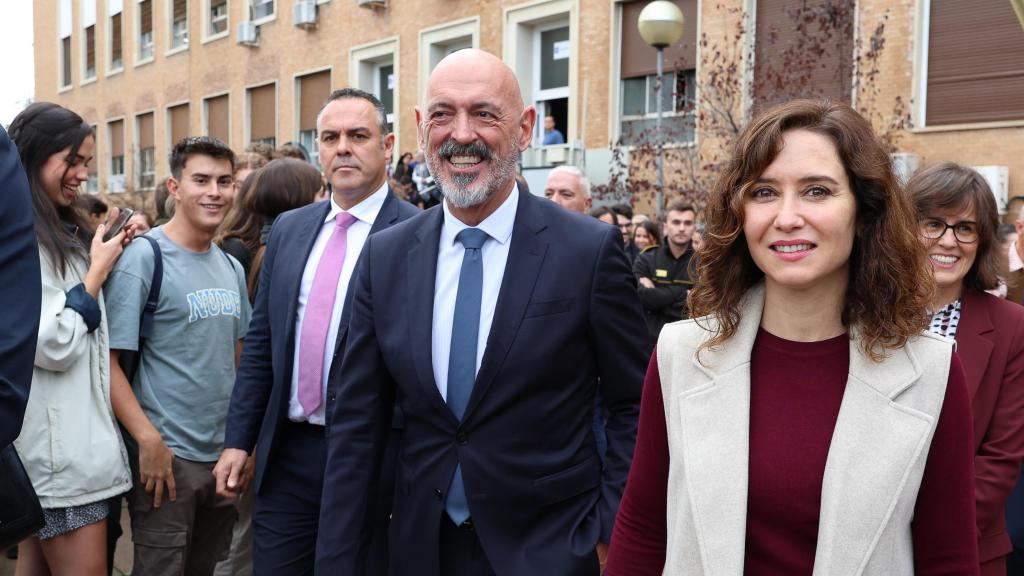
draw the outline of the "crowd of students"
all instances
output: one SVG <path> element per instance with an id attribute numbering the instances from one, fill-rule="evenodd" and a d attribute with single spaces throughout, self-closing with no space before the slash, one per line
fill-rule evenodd
<path id="1" fill-rule="evenodd" d="M 555 564 L 590 574 L 607 558 L 607 574 L 1004 574 L 1013 551 L 1004 513 L 1024 460 L 1024 312 L 1013 273 L 1024 242 L 1001 242 L 998 208 L 985 181 L 971 169 L 947 162 L 928 165 L 902 186 L 866 120 L 848 106 L 800 99 L 766 111 L 743 130 L 728 168 L 708 198 L 701 229 L 693 206 L 671 203 L 663 226 L 624 207 L 597 207 L 590 215 L 618 227 L 622 235 L 607 263 L 616 273 L 592 281 L 629 285 L 628 298 L 595 302 L 593 314 L 628 320 L 606 328 L 629 346 L 655 345 L 639 404 L 639 381 L 619 385 L 604 376 L 582 383 L 638 427 L 634 454 L 629 424 L 610 422 L 614 454 L 591 477 L 563 476 L 554 500 L 538 504 L 594 508 L 615 517 L 578 548 L 561 531 L 529 543 Z M 350 182 L 345 171 L 383 160 L 394 140 L 382 131 L 360 144 L 381 157 L 332 160 L 336 143 L 324 142 L 325 175 L 298 145 L 275 151 L 256 145 L 238 155 L 217 139 L 191 136 L 175 144 L 154 229 L 145 215 L 111 231 L 121 210 L 77 198 L 96 154 L 93 130 L 78 114 L 54 104 L 37 102 L 18 115 L 9 128 L 28 181 L 41 270 L 41 307 L 30 392 L 16 446 L 44 508 L 45 528 L 19 545 L 17 574 L 108 574 L 123 501 L 130 511 L 136 574 L 243 574 L 253 572 L 250 479 L 280 484 L 281 468 L 254 470 L 256 439 L 272 417 L 271 379 L 291 426 L 267 440 L 315 447 L 318 468 L 308 485 L 340 493 L 358 495 L 373 476 L 331 468 L 358 455 L 399 469 L 402 511 L 419 505 L 393 441 L 415 443 L 428 418 L 423 398 L 383 397 L 331 366 L 351 320 L 356 344 L 343 353 L 374 357 L 374 385 L 405 389 L 394 348 L 378 349 L 373 309 L 393 320 L 370 295 L 393 296 L 355 252 L 332 274 L 363 283 L 317 320 L 318 263 L 289 262 L 292 238 L 303 238 L 319 260 L 332 249 L 335 227 L 366 243 L 375 217 L 392 195 L 424 202 L 410 187 L 422 162 L 445 192 L 464 194 L 429 144 L 426 158 L 403 155 L 387 180 Z M 441 567 L 462 565 L 459 574 L 525 574 L 529 549 L 513 561 L 508 543 L 496 543 L 488 506 L 502 506 L 502 496 L 471 492 L 449 502 L 447 483 L 431 503 L 441 515 Z M 316 542 L 321 500 L 314 493 L 301 573 L 347 565 L 379 540 L 392 517 L 391 571 L 417 564 L 394 545 L 410 528 L 390 512 L 393 488 L 378 509 L 368 496 L 363 528 L 340 525 L 327 536 L 377 534 L 347 548 Z M 492 175 L 511 200 L 459 196 L 421 218 L 407 204 L 395 209 L 396 239 L 419 226 L 445 226 L 484 204 L 499 218 L 515 198 L 524 213 L 552 216 L 519 197 L 510 175 L 495 168 Z M 546 194 L 572 213 L 590 209 L 589 185 L 578 169 L 554 172 Z M 313 341 L 320 351 L 307 359 L 295 350 L 294 374 L 281 374 L 274 324 L 287 313 L 309 354 Z M 341 121 L 376 100 L 360 91 L 340 91 L 324 107 Z M 572 303 L 552 292 L 525 312 L 541 318 L 567 314 Z M 626 488 L 597 485 L 624 453 L 633 459 Z M 399 441 L 365 434 L 391 421 L 392 407 L 412 426 Z M 583 217 L 557 215 L 567 232 L 608 235 Z M 586 458 L 601 427 L 570 437 Z M 432 470 L 438 466 L 423 444 L 406 454 Z M 540 376 L 500 376 L 537 394 Z M 387 417 L 361 412 L 364 397 L 386 404 Z M 434 470 L 462 491 L 463 463 L 454 470 Z M 316 364 L 314 397 L 303 396 L 306 366 Z M 462 296 L 459 269 L 441 253 L 440 260 Z M 281 525 L 258 524 L 257 548 Z M 466 159 L 480 148 L 442 143 Z M 598 368 L 610 361 L 587 351 L 579 356 Z M 498 226 L 488 212 L 467 228 Z M 512 297 L 491 285 L 494 308 Z M 366 222 L 364 200 L 383 190 Z M 594 340 L 582 326 L 564 337 Z M 257 514 L 273 517 L 257 493 Z M 362 356 L 343 365 L 358 375 Z M 509 97 L 522 123 L 529 113 Z M 323 210 L 298 209 L 328 199 Z M 313 323 L 326 331 L 306 340 Z M 648 335 L 636 315 L 646 309 Z M 571 367 L 548 366 L 565 377 Z"/>

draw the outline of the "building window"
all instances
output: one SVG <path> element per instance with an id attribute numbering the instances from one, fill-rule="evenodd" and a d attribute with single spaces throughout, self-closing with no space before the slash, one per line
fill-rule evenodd
<path id="1" fill-rule="evenodd" d="M 275 13 L 275 0 L 252 0 L 252 20 L 257 21 L 264 20 L 273 17 Z"/>
<path id="2" fill-rule="evenodd" d="M 220 35 L 226 35 L 228 30 L 228 0 L 208 0 L 208 6 L 206 28 L 206 37 L 214 37 Z"/>
<path id="3" fill-rule="evenodd" d="M 154 114 L 150 112 L 136 116 L 136 129 L 138 152 L 137 185 L 139 189 L 145 190 L 152 189 L 155 183 L 155 151 L 154 128 Z"/>
<path id="4" fill-rule="evenodd" d="M 386 111 L 387 131 L 391 133 L 394 123 L 394 88 L 396 81 L 394 67 L 393 63 L 387 62 L 376 64 L 374 71 L 374 88 L 373 93 L 382 103 Z"/>
<path id="5" fill-rule="evenodd" d="M 927 55 L 925 65 L 920 67 L 925 77 L 921 85 L 925 87 L 924 98 L 917 98 L 922 105 L 924 125 L 933 126 L 1024 120 L 1024 32 L 1010 2 L 1003 0 L 979 0 L 967 2 L 924 0 L 927 13 L 924 18 Z"/>
<path id="6" fill-rule="evenodd" d="M 152 9 L 153 0 L 138 0 L 137 13 L 138 45 L 137 62 L 145 62 L 153 58 L 154 52 L 153 18 Z"/>
<path id="7" fill-rule="evenodd" d="M 570 30 L 567 22 L 556 23 L 535 27 L 533 34 L 533 59 L 534 79 L 533 101 L 540 119 L 550 116 L 554 116 L 556 128 L 565 134 L 568 121 L 569 76 L 569 62 L 571 55 L 569 35 Z M 543 140 L 543 122 L 537 122 L 535 126 L 537 142 Z"/>
<path id="8" fill-rule="evenodd" d="M 88 177 L 85 188 L 86 192 L 90 194 L 94 194 L 98 193 L 99 189 L 98 168 L 99 160 L 95 158 L 87 164 L 88 173 Z M 99 151 L 99 136 L 97 132 L 96 125 L 92 125 L 91 127 L 95 143 L 95 150 Z"/>
<path id="9" fill-rule="evenodd" d="M 421 30 L 419 37 L 419 55 L 418 94 L 423 94 L 426 86 L 426 80 L 439 62 L 448 55 L 457 50 L 479 46 L 479 32 L 480 20 L 478 16 L 468 19 L 450 22 Z"/>
<path id="10" fill-rule="evenodd" d="M 59 21 L 60 55 L 60 75 L 59 82 L 61 88 L 70 87 L 72 83 L 72 47 L 71 43 L 72 17 L 72 5 L 71 0 L 60 0 L 58 17 Z"/>
<path id="11" fill-rule="evenodd" d="M 349 75 L 349 84 L 371 93 L 381 100 L 386 110 L 387 131 L 396 134 L 396 141 L 400 140 L 398 134 L 400 120 L 395 113 L 396 103 L 400 102 L 400 69 L 397 57 L 399 50 L 399 41 L 393 38 L 355 47 L 350 50 Z"/>
<path id="12" fill-rule="evenodd" d="M 316 121 L 320 109 L 330 94 L 331 88 L 331 71 L 324 71 L 299 77 L 296 81 L 297 99 L 299 103 L 298 110 L 298 141 L 307 151 L 314 166 L 320 167 L 317 143 L 317 128 Z"/>
<path id="13" fill-rule="evenodd" d="M 81 0 L 81 25 L 83 29 L 83 80 L 90 80 L 96 78 L 96 0 Z"/>
<path id="14" fill-rule="evenodd" d="M 247 90 L 249 119 L 248 130 L 248 143 L 265 143 L 276 148 L 276 84 L 269 84 Z"/>
<path id="15" fill-rule="evenodd" d="M 805 0 L 799 3 L 788 0 L 757 0 L 755 20 L 755 57 L 753 93 L 755 111 L 796 98 L 825 98 L 850 103 L 853 89 L 854 28 L 856 0 Z"/>
<path id="16" fill-rule="evenodd" d="M 657 80 L 656 73 L 645 76 L 623 79 L 622 84 L 621 103 L 620 142 L 625 146 L 656 144 L 657 102 L 656 90 Z M 692 69 L 683 71 L 663 74 L 663 85 L 661 90 L 662 126 L 662 134 L 665 142 L 692 142 L 694 138 L 694 120 L 693 101 L 695 93 L 695 71 Z"/>
<path id="17" fill-rule="evenodd" d="M 122 45 L 122 22 L 123 0 L 108 0 L 108 6 L 109 22 L 110 22 L 108 34 L 109 56 L 109 71 L 117 71 L 123 68 Z"/>
<path id="18" fill-rule="evenodd" d="M 229 97 L 227 94 L 209 98 L 204 100 L 204 131 L 206 135 L 220 140 L 226 144 L 230 145 L 230 120 Z"/>
<path id="19" fill-rule="evenodd" d="M 647 2 L 641 0 L 623 4 L 621 15 L 621 47 L 619 99 L 619 131 L 620 143 L 628 146 L 656 144 L 657 102 L 656 98 L 657 76 L 657 52 L 640 37 L 637 25 L 639 14 Z M 679 42 L 665 49 L 663 83 L 661 87 L 662 121 L 662 136 L 665 143 L 686 143 L 694 141 L 694 99 L 696 91 L 696 26 L 684 27 L 684 36 Z M 697 0 L 675 0 L 688 23 L 697 21 Z"/>
<path id="20" fill-rule="evenodd" d="M 170 11 L 170 46 L 170 50 L 182 49 L 188 47 L 189 37 L 188 4 L 187 0 L 173 0 L 169 3 Z"/>
<path id="21" fill-rule="evenodd" d="M 125 188 L 124 170 L 125 166 L 124 157 L 124 120 L 116 120 L 108 123 L 108 140 L 110 143 L 110 161 L 108 182 L 109 192 L 123 192 Z"/>
<path id="22" fill-rule="evenodd" d="M 556 163 L 576 163 L 579 159 L 566 154 L 566 147 L 550 147 L 548 151 L 542 146 L 544 135 L 544 116 L 554 116 L 555 127 L 563 136 L 565 142 L 572 143 L 577 136 L 577 116 L 576 112 L 578 71 L 578 17 L 579 3 L 572 0 L 548 0 L 525 3 L 506 9 L 503 58 L 515 72 L 520 80 L 524 101 L 536 107 L 538 120 L 535 124 L 533 138 L 535 146 L 523 154 L 521 160 L 524 167 L 546 166 Z"/>
<path id="23" fill-rule="evenodd" d="M 168 133 L 169 137 L 168 148 L 172 148 L 178 142 L 185 138 L 189 135 L 190 111 L 190 107 L 188 103 L 168 107 L 168 123 L 169 129 Z"/>

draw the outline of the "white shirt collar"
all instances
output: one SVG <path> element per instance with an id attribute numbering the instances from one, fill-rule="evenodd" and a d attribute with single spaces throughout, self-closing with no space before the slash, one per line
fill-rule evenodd
<path id="1" fill-rule="evenodd" d="M 514 185 L 512 191 L 502 204 L 492 213 L 475 227 L 489 234 L 487 235 L 501 244 L 508 242 L 513 231 L 519 196 L 518 185 Z M 462 230 L 469 227 L 455 216 L 450 210 L 447 200 L 443 201 L 444 220 L 442 234 L 442 242 L 454 242 L 458 233 Z"/>
<path id="2" fill-rule="evenodd" d="M 1024 261 L 1018 251 L 1016 242 L 1010 244 L 1008 251 L 1008 256 L 1009 272 L 1014 272 L 1023 268 L 1024 268 Z"/>
<path id="3" fill-rule="evenodd" d="M 341 208 L 335 201 L 333 194 L 330 197 L 331 208 L 324 220 L 325 223 L 334 220 L 339 213 L 345 211 L 360 221 L 368 224 L 372 226 L 389 192 L 387 180 L 377 190 L 347 211 Z"/>

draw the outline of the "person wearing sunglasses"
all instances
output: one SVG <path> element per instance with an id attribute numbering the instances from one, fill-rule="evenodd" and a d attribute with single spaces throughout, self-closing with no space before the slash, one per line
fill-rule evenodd
<path id="1" fill-rule="evenodd" d="M 930 332 L 955 340 L 964 369 L 971 398 L 974 426 L 976 514 L 981 575 L 1006 574 L 1006 556 L 1013 550 L 1006 530 L 1004 509 L 1020 474 L 1024 448 L 1024 307 L 984 292 L 997 286 L 1006 259 L 997 240 L 999 219 L 993 194 L 984 179 L 974 170 L 948 161 L 926 167 L 913 176 L 906 187 L 916 206 L 920 224 L 920 236 L 933 271 L 936 285 L 931 308 L 934 314 Z"/>

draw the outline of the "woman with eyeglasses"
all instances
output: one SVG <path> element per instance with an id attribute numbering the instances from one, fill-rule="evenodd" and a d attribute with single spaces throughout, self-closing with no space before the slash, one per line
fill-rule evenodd
<path id="1" fill-rule="evenodd" d="M 930 328 L 933 333 L 955 340 L 965 373 L 973 412 L 976 512 L 981 575 L 1006 575 L 1006 557 L 1013 549 L 1006 531 L 1004 509 L 1019 476 L 1024 455 L 1024 307 L 984 292 L 996 287 L 1006 262 L 997 239 L 999 220 L 994 196 L 985 180 L 974 170 L 948 161 L 926 167 L 913 176 L 907 186 L 920 220 L 920 235 L 935 277 L 936 289 L 930 306 L 934 314 Z"/>

